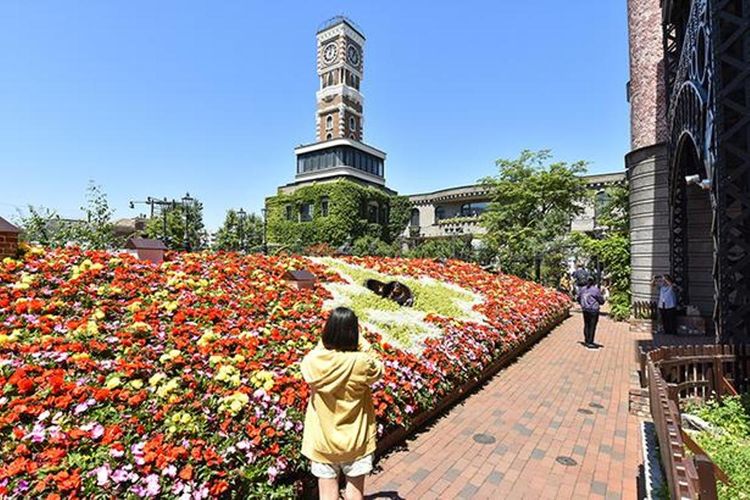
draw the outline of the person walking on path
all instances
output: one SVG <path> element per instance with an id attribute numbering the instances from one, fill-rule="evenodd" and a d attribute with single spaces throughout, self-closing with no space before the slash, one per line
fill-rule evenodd
<path id="1" fill-rule="evenodd" d="M 375 415 L 370 386 L 382 376 L 383 364 L 367 341 L 359 332 L 357 316 L 347 308 L 340 307 L 333 310 L 326 323 L 319 344 L 305 356 L 301 363 L 301 374 L 312 390 L 306 412 L 301 453 L 311 461 L 311 473 L 318 478 L 320 499 L 339 499 L 338 477 L 342 473 L 346 478 L 345 499 L 358 500 L 363 498 L 365 476 L 371 472 L 373 467 L 373 454 L 376 448 L 376 428 Z"/>
<path id="2" fill-rule="evenodd" d="M 655 276 L 652 280 L 652 286 L 657 287 L 659 294 L 658 303 L 657 303 L 664 333 L 668 335 L 677 335 L 677 327 L 676 323 L 677 311 L 677 295 L 674 286 L 674 281 L 670 275 L 665 275 L 661 276 Z"/>
<path id="3" fill-rule="evenodd" d="M 599 316 L 600 305 L 604 304 L 605 300 L 599 288 L 595 285 L 595 281 L 593 277 L 589 276 L 586 285 L 579 290 L 578 297 L 578 301 L 581 306 L 584 322 L 584 346 L 589 349 L 599 347 L 594 342 L 595 334 Z"/>

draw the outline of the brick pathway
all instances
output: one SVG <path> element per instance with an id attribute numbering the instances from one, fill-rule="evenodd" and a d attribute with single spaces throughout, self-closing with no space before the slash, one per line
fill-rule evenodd
<path id="1" fill-rule="evenodd" d="M 605 347 L 591 352 L 578 343 L 582 338 L 582 316 L 574 314 L 540 343 L 492 379 L 481 389 L 437 421 L 428 429 L 409 440 L 401 450 L 393 452 L 378 462 L 381 470 L 367 480 L 368 498 L 446 498 L 535 499 L 636 498 L 638 466 L 641 462 L 639 420 L 628 414 L 628 389 L 637 384 L 635 353 L 637 341 L 649 338 L 648 334 L 629 332 L 627 323 L 615 323 L 604 317 L 600 318 L 596 341 Z M 495 443 L 481 444 L 472 438 L 480 432 L 494 437 Z M 568 467 L 555 461 L 558 456 L 569 456 L 578 463 Z"/>

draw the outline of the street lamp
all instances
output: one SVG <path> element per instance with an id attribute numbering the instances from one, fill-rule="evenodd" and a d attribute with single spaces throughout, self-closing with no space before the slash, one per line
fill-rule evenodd
<path id="1" fill-rule="evenodd" d="M 185 217 L 184 234 L 184 246 L 185 250 L 189 252 L 191 248 L 189 237 L 189 206 L 195 201 L 194 198 L 190 197 L 189 192 L 186 192 L 186 195 L 181 199 L 184 213 Z"/>
<path id="2" fill-rule="evenodd" d="M 265 207 L 261 209 L 263 220 L 263 244 L 262 248 L 264 255 L 268 255 L 267 234 L 267 210 Z"/>
<path id="3" fill-rule="evenodd" d="M 244 223 L 247 213 L 241 207 L 237 213 L 238 217 L 238 224 L 239 250 L 244 253 L 245 252 Z"/>

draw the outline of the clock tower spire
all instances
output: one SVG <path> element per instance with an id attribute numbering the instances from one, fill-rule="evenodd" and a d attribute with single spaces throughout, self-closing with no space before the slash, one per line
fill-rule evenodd
<path id="1" fill-rule="evenodd" d="M 317 72 L 320 83 L 319 89 L 316 95 L 317 99 L 316 128 L 318 142 L 343 138 L 361 142 L 363 138 L 363 98 L 360 92 L 360 86 L 363 76 L 363 50 L 365 38 L 360 29 L 350 20 L 342 16 L 337 16 L 326 22 L 317 33 Z"/>

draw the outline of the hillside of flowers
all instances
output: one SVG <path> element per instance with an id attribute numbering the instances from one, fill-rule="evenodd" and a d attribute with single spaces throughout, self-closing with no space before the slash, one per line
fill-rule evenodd
<path id="1" fill-rule="evenodd" d="M 404 425 L 476 375 L 498 356 L 566 311 L 569 305 L 565 296 L 512 276 L 489 274 L 466 262 L 373 258 L 315 259 L 220 253 L 171 253 L 161 266 L 138 260 L 129 254 L 71 249 L 47 250 L 33 248 L 21 259 L 0 261 L 0 498 L 158 497 L 163 498 L 268 498 L 293 496 L 295 480 L 306 465 L 299 454 L 303 417 L 309 391 L 299 375 L 298 362 L 316 343 L 328 309 L 342 302 L 353 306 L 363 318 L 368 338 L 376 345 L 386 365 L 386 376 L 373 388 L 381 435 Z M 415 306 L 406 312 L 363 295 L 358 281 L 363 275 L 404 279 L 414 288 Z M 313 290 L 298 290 L 282 280 L 286 270 L 308 269 L 321 279 Z"/>

